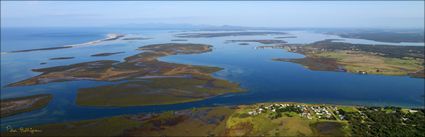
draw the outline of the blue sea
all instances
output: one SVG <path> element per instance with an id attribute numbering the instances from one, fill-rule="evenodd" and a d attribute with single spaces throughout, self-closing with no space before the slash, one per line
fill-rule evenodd
<path id="1" fill-rule="evenodd" d="M 282 39 L 294 44 L 309 43 L 326 39 L 342 39 L 346 42 L 364 44 L 415 45 L 423 45 L 423 43 L 388 43 L 366 40 L 341 38 L 337 36 L 318 33 L 309 30 L 289 31 L 282 31 L 290 34 L 284 35 L 236 36 L 205 38 L 183 38 L 189 40 L 178 43 L 200 43 L 213 45 L 213 51 L 204 54 L 184 55 L 177 55 L 160 58 L 161 61 L 187 64 L 204 65 L 225 68 L 212 76 L 238 83 L 247 91 L 246 92 L 219 96 L 200 101 L 170 105 L 134 107 L 86 107 L 75 105 L 76 91 L 81 88 L 112 84 L 114 82 L 105 82 L 81 80 L 77 81 L 59 82 L 32 86 L 12 87 L 6 87 L 7 84 L 26 79 L 41 74 L 31 71 L 32 69 L 73 64 L 82 62 L 100 60 L 116 60 L 121 61 L 126 57 L 142 52 L 136 49 L 144 45 L 176 42 L 171 40 L 176 39 L 175 34 L 190 32 L 190 30 L 156 30 L 104 28 L 1 28 L 1 99 L 47 93 L 53 94 L 53 100 L 45 108 L 0 119 L 3 132 L 6 126 L 17 127 L 99 118 L 127 114 L 154 112 L 223 105 L 249 104 L 263 102 L 295 102 L 358 105 L 384 106 L 388 105 L 408 107 L 424 107 L 424 79 L 401 76 L 364 75 L 341 72 L 312 71 L 298 64 L 286 62 L 271 61 L 275 58 L 300 58 L 305 57 L 300 54 L 288 52 L 282 49 L 258 49 L 254 47 L 264 45 L 259 43 L 251 43 L 247 45 L 238 45 L 238 43 L 226 43 L 225 40 L 246 39 L 273 39 L 280 36 L 297 36 L 297 38 Z M 8 53 L 11 51 L 29 49 L 55 47 L 82 43 L 102 39 L 109 33 L 118 33 L 130 36 L 152 38 L 145 40 L 124 41 L 119 40 L 92 45 L 63 49 L 14 53 Z M 90 55 L 104 52 L 124 52 L 126 53 L 102 57 L 91 57 Z M 48 60 L 54 57 L 75 57 L 74 59 L 64 60 Z"/>

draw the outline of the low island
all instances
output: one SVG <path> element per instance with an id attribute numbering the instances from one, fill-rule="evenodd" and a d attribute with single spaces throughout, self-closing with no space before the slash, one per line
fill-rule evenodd
<path id="1" fill-rule="evenodd" d="M 48 59 L 50 60 L 62 60 L 73 59 L 76 57 L 55 57 L 53 58 Z"/>
<path id="2" fill-rule="evenodd" d="M 7 85 L 10 86 L 23 86 L 75 80 L 117 81 L 125 81 L 115 84 L 89 88 L 79 89 L 76 101 L 77 105 L 90 106 L 133 106 L 154 105 L 180 103 L 199 100 L 227 93 L 239 92 L 242 91 L 238 84 L 215 78 L 209 74 L 222 70 L 217 67 L 178 64 L 165 62 L 157 60 L 157 58 L 165 56 L 181 54 L 198 54 L 212 51 L 212 46 L 203 44 L 179 43 L 166 43 L 164 44 L 156 44 L 140 47 L 139 50 L 146 51 L 126 58 L 122 62 L 110 60 L 105 60 L 86 62 L 64 66 L 59 66 L 32 70 L 41 73 L 40 75 L 21 81 Z"/>
<path id="3" fill-rule="evenodd" d="M 189 41 L 186 39 L 173 39 L 170 41 Z"/>
<path id="4" fill-rule="evenodd" d="M 5 117 L 10 116 L 17 114 L 18 114 L 31 111 L 45 107 L 49 103 L 52 98 L 52 95 L 46 94 L 42 94 L 40 95 L 36 95 L 24 97 L 14 98 L 7 99 L 1 100 L 1 117 Z"/>
<path id="5" fill-rule="evenodd" d="M 117 54 L 126 53 L 124 52 L 106 52 L 104 53 L 99 53 L 91 55 L 90 56 L 94 57 L 109 56 Z"/>

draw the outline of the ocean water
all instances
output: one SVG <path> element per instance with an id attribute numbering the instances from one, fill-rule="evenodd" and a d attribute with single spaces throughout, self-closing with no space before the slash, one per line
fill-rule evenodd
<path id="1" fill-rule="evenodd" d="M 2 131 L 8 126 L 17 127 L 98 118 L 118 115 L 186 109 L 190 108 L 223 105 L 248 104 L 262 102 L 272 102 L 277 101 L 290 102 L 322 103 L 356 105 L 388 105 L 412 107 L 424 107 L 424 79 L 412 78 L 405 76 L 362 75 L 340 72 L 311 71 L 298 64 L 286 62 L 271 61 L 275 58 L 303 58 L 301 54 L 291 53 L 281 49 L 256 49 L 254 47 L 264 45 L 259 43 L 250 43 L 250 45 L 239 45 L 235 43 L 226 43 L 225 40 L 246 39 L 273 39 L 279 35 L 253 36 L 237 36 L 206 38 L 183 38 L 189 40 L 178 43 L 200 43 L 213 45 L 213 51 L 202 54 L 166 56 L 159 59 L 163 61 L 187 64 L 214 66 L 225 68 L 212 76 L 238 83 L 247 91 L 242 93 L 228 94 L 200 101 L 169 105 L 134 107 L 92 107 L 76 106 L 75 101 L 76 93 L 79 88 L 91 87 L 110 84 L 114 82 L 100 82 L 83 80 L 79 81 L 59 82 L 40 85 L 16 87 L 6 87 L 7 84 L 26 79 L 39 74 L 31 71 L 31 69 L 65 65 L 88 61 L 103 60 L 116 60 L 121 61 L 126 57 L 142 52 L 137 50 L 138 47 L 150 44 L 170 43 L 172 39 L 178 39 L 174 35 L 183 32 L 178 30 L 149 30 L 94 28 L 2 28 L 1 43 L 1 99 L 45 93 L 53 94 L 53 101 L 45 108 L 0 119 Z M 423 43 L 384 43 L 367 40 L 347 39 L 332 35 L 328 35 L 306 31 L 285 31 L 298 38 L 292 38 L 282 39 L 292 43 L 309 43 L 326 39 L 342 39 L 346 42 L 366 44 L 417 45 L 423 45 Z M 119 33 L 151 38 L 147 40 L 105 42 L 96 45 L 55 50 L 14 53 L 3 53 L 17 50 L 52 47 L 83 43 L 104 38 L 109 33 Z M 122 52 L 126 53 L 102 57 L 92 57 L 89 55 L 105 52 Z M 76 58 L 67 60 L 49 60 L 49 58 L 70 56 Z M 42 61 L 47 64 L 41 65 Z"/>

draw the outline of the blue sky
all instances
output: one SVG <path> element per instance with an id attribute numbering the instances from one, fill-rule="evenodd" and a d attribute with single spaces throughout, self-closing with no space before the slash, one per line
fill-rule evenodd
<path id="1" fill-rule="evenodd" d="M 228 25 L 270 27 L 353 27 L 363 28 L 365 27 L 382 28 L 424 28 L 424 1 L 392 2 L 375 1 L 369 2 L 347 1 L 325 2 L 299 1 L 277 1 L 259 2 L 237 1 L 232 2 L 228 1 L 204 2 L 206 1 L 188 2 L 179 1 L 171 2 L 163 2 L 141 1 L 126 2 L 110 1 L 106 2 L 96 1 L 83 1 L 75 2 L 67 1 L 63 2 L 57 1 L 1 1 L 1 21 L 2 27 L 24 27 L 43 26 L 104 26 L 133 24 L 156 23 L 167 23 L 172 24 L 176 23 L 193 24 L 220 25 Z"/>

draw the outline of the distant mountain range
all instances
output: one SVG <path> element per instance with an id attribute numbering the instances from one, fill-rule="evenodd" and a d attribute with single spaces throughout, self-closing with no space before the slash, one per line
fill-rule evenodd
<path id="1" fill-rule="evenodd" d="M 345 31 L 343 32 L 351 31 L 349 32 L 356 31 L 398 31 L 396 32 L 405 31 L 422 32 L 425 30 L 422 28 L 412 28 L 408 29 L 394 28 L 323 28 L 317 27 L 319 28 L 301 27 L 252 27 L 246 26 L 224 25 L 208 25 L 202 24 L 198 25 L 194 24 L 180 24 L 158 23 L 144 23 L 142 24 L 123 24 L 119 25 L 107 26 L 105 27 L 112 27 L 127 28 L 150 29 L 164 29 L 189 30 L 212 31 L 231 31 L 254 30 L 311 30 L 319 32 L 336 32 Z"/>

